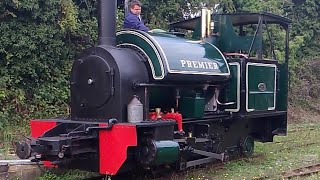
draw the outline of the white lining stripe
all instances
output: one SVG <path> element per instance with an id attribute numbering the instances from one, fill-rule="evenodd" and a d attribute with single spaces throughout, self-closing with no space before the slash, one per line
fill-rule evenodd
<path id="1" fill-rule="evenodd" d="M 240 81 L 241 83 L 240 78 L 241 78 L 240 75 L 240 64 L 237 62 L 236 62 L 229 63 L 230 66 L 233 65 L 237 66 L 237 91 L 236 89 L 237 93 L 237 108 L 235 109 L 225 109 L 225 111 L 236 112 L 238 112 L 240 109 Z M 231 70 L 230 73 L 231 75 Z"/>
<path id="2" fill-rule="evenodd" d="M 223 76 L 230 75 L 230 70 L 227 62 L 224 56 L 219 49 L 212 44 L 208 42 L 204 42 L 207 43 L 213 47 L 218 51 L 225 62 L 227 67 L 228 72 L 226 73 L 208 72 L 188 71 L 171 70 L 169 66 L 169 64 L 166 55 L 163 50 L 159 44 L 153 37 L 148 34 L 143 34 L 133 31 L 129 30 L 125 30 L 123 31 L 118 31 L 116 35 L 130 34 L 135 35 L 141 38 L 147 42 L 153 49 L 156 52 L 158 60 L 160 64 L 161 72 L 161 77 L 153 78 L 158 79 L 163 79 L 164 77 L 164 69 L 163 63 L 160 56 L 159 52 L 152 42 L 148 39 L 152 39 L 158 47 L 158 48 L 162 54 L 165 62 L 168 69 L 168 72 L 174 74 L 172 73 L 183 74 L 190 74 L 209 75 L 216 75 Z M 149 63 L 152 62 L 151 60 Z M 149 65 L 152 66 L 153 68 L 153 65 Z"/>
<path id="3" fill-rule="evenodd" d="M 153 78 L 156 79 L 157 79 L 156 75 L 155 74 L 155 70 L 153 66 L 152 62 L 150 58 L 145 52 L 145 51 L 138 46 L 134 44 L 126 43 L 121 44 L 117 45 L 117 47 L 122 46 L 131 46 L 138 49 L 146 56 L 148 61 L 151 68 Z"/>
<path id="4" fill-rule="evenodd" d="M 160 65 L 161 72 L 161 76 L 159 77 L 160 76 L 155 76 L 155 74 L 153 74 L 153 78 L 157 80 L 160 80 L 164 78 L 164 67 L 162 62 L 161 57 L 157 49 L 151 41 L 141 34 L 134 31 L 120 31 L 119 33 L 118 31 L 116 35 L 120 35 L 131 34 L 139 37 L 146 41 L 152 48 L 156 54 Z M 150 58 L 150 60 L 149 63 L 150 63 L 150 66 L 154 69 L 151 71 L 155 72 L 155 70 L 152 63 L 151 64 L 150 62 L 152 62 Z"/>
<path id="5" fill-rule="evenodd" d="M 207 43 L 213 47 L 219 52 L 225 63 L 227 67 L 228 72 L 226 73 L 223 74 L 225 75 L 230 75 L 230 71 L 226 58 L 225 60 L 225 56 L 223 54 L 216 46 L 209 42 L 205 41 L 203 42 Z"/>

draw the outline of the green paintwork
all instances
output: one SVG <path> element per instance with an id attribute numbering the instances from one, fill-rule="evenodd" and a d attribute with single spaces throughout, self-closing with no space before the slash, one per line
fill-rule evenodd
<path id="1" fill-rule="evenodd" d="M 165 53 L 168 60 L 168 65 L 172 72 L 177 71 L 177 72 L 181 71 L 185 71 L 194 72 L 192 71 L 203 73 L 229 73 L 223 55 L 212 45 L 208 43 L 201 41 L 191 41 L 186 39 L 168 35 L 164 33 L 160 33 L 158 34 L 152 34 L 152 36 L 159 44 Z M 218 65 L 218 69 L 210 69 L 209 65 L 207 66 L 204 64 L 202 65 L 204 68 L 198 68 L 190 67 L 186 64 L 183 66 L 180 60 L 200 61 L 210 63 L 215 63 Z M 198 64 L 197 64 L 198 67 L 202 66 Z M 194 73 L 189 73 L 192 74 Z"/>
<path id="2" fill-rule="evenodd" d="M 166 108 L 171 109 L 169 108 L 175 107 L 175 101 L 176 103 L 175 94 L 175 89 L 173 88 L 162 87 L 151 88 L 153 87 L 149 88 L 149 107 L 150 109 L 154 109 L 159 107 Z"/>
<path id="3" fill-rule="evenodd" d="M 201 18 L 199 18 L 196 24 L 196 26 L 192 34 L 192 39 L 201 39 Z"/>
<path id="4" fill-rule="evenodd" d="M 157 59 L 158 59 L 156 52 L 153 50 L 152 45 L 142 38 L 138 36 L 130 34 L 120 34 L 122 35 L 117 35 L 117 44 L 129 43 L 132 44 L 136 45 L 142 49 L 143 49 L 146 54 L 148 55 L 152 62 L 153 67 L 154 69 L 155 77 L 160 78 L 163 76 L 163 72 L 161 70 L 163 67 Z"/>
<path id="5" fill-rule="evenodd" d="M 156 155 L 155 162 L 154 160 L 155 165 L 168 164 L 170 164 L 174 162 L 178 159 L 179 153 L 179 145 L 177 142 L 173 141 L 165 140 L 167 141 L 155 141 L 155 145 L 157 150 Z"/>
<path id="6" fill-rule="evenodd" d="M 274 107 L 275 87 L 275 73 L 276 67 L 264 66 L 249 65 L 247 68 L 248 74 L 248 80 L 247 78 L 248 84 L 248 109 L 254 109 L 255 111 L 260 110 L 273 110 L 268 108 Z M 257 86 L 261 83 L 263 83 L 267 86 L 265 91 L 260 91 Z M 260 64 L 258 65 L 264 65 L 262 64 L 258 63 Z"/>
<path id="7" fill-rule="evenodd" d="M 226 108 L 229 109 L 237 109 L 237 95 L 238 97 L 237 91 L 239 90 L 237 86 L 238 80 L 238 72 L 239 70 L 237 65 L 233 64 L 229 64 L 231 78 L 229 86 L 228 84 L 225 91 L 225 95 L 224 102 L 235 102 L 235 104 L 230 105 Z"/>
<path id="8" fill-rule="evenodd" d="M 212 43 L 216 45 L 223 52 L 233 52 L 244 51 L 248 52 L 253 41 L 254 37 L 252 36 L 240 36 L 236 33 L 232 24 L 232 22 L 229 16 L 219 15 L 221 16 L 215 16 L 214 23 L 215 21 L 214 32 L 215 33 L 220 35 L 213 37 Z M 257 36 L 252 47 L 253 50 L 259 48 L 262 42 L 262 38 Z"/>
<path id="9" fill-rule="evenodd" d="M 199 93 L 195 93 L 194 95 L 190 96 L 190 95 L 182 97 L 180 105 L 180 111 L 184 119 L 185 118 L 201 118 L 204 116 L 205 102 L 205 98 L 201 97 Z"/>
<path id="10" fill-rule="evenodd" d="M 283 111 L 287 111 L 288 101 L 288 68 L 287 64 L 281 64 L 277 67 L 279 67 L 279 80 L 278 78 L 279 84 L 278 82 L 279 87 L 278 88 L 279 90 L 277 94 L 277 98 L 276 105 L 278 110 Z"/>
<path id="11" fill-rule="evenodd" d="M 229 71 L 224 57 L 219 50 L 210 44 L 202 41 L 193 41 L 168 33 L 163 33 L 159 32 L 155 33 L 142 33 L 135 31 L 127 31 L 121 31 L 117 33 L 117 44 L 133 44 L 141 48 L 150 58 L 155 73 L 154 78 L 161 79 L 161 76 L 165 76 L 168 74 L 192 74 L 215 75 L 229 75 Z M 163 68 L 165 72 L 161 72 L 161 68 Z M 160 58 L 155 55 L 160 54 Z"/>

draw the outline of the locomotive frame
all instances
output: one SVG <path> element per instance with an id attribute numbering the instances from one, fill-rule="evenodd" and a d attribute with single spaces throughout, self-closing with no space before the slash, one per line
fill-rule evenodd
<path id="1" fill-rule="evenodd" d="M 224 161 L 234 156 L 251 156 L 254 150 L 254 141 L 271 142 L 275 135 L 286 135 L 287 121 L 287 112 L 289 41 L 289 28 L 290 20 L 270 13 L 232 14 L 213 15 L 204 10 L 201 17 L 170 24 L 170 30 L 179 29 L 192 30 L 194 40 L 183 38 L 181 33 L 156 31 L 146 33 L 136 30 L 125 30 L 115 33 L 116 1 L 99 0 L 99 45 L 85 50 L 74 63 L 71 75 L 71 118 L 65 119 L 30 120 L 31 138 L 24 142 L 17 143 L 16 151 L 20 158 L 28 158 L 32 155 L 33 161 L 43 161 L 46 166 L 62 168 L 74 168 L 97 172 L 108 175 L 114 175 L 139 168 L 144 169 L 159 167 L 173 167 L 178 170 L 219 160 Z M 262 35 L 263 31 L 262 25 L 279 24 L 286 33 L 284 62 L 280 63 L 276 60 L 263 59 Z M 258 24 L 253 36 L 243 36 L 243 25 Z M 239 35 L 235 35 L 234 26 L 239 26 Z M 258 58 L 250 56 L 253 51 L 257 52 Z"/>

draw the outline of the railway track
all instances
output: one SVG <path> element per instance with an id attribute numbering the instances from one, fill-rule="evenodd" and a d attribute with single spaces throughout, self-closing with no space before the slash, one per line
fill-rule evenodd
<path id="1" fill-rule="evenodd" d="M 257 159 L 261 159 L 265 158 L 265 154 L 261 153 L 256 153 L 258 154 L 254 154 L 249 158 L 235 158 L 225 162 L 219 163 L 210 163 L 205 165 L 201 165 L 197 168 L 196 168 L 192 170 L 198 171 L 202 169 L 210 168 L 210 172 L 211 171 L 222 169 L 228 164 L 231 163 L 235 163 L 241 161 L 251 161 Z M 153 180 L 166 180 L 170 179 L 183 180 L 187 178 L 183 176 L 188 176 L 186 175 L 190 174 L 190 170 L 186 170 L 188 171 L 183 171 L 179 172 L 175 171 L 170 173 L 163 177 L 156 178 Z M 199 167 L 203 167 L 204 168 L 199 168 Z"/>
<path id="2" fill-rule="evenodd" d="M 82 179 L 85 180 L 104 180 L 131 179 L 146 179 L 163 180 L 172 179 L 173 176 L 175 178 L 173 179 L 178 179 L 182 178 L 186 175 L 186 171 L 180 172 L 174 172 L 172 171 L 171 173 L 164 175 L 166 176 L 150 177 L 151 176 L 145 177 L 139 176 L 131 177 L 131 175 L 127 175 L 126 177 L 122 176 L 120 177 L 114 176 L 116 177 L 109 178 L 105 176 L 95 176 Z M 298 177 L 309 176 L 320 172 L 320 163 L 310 165 L 291 170 L 285 171 L 278 175 L 283 179 L 289 179 Z M 232 159 L 229 161 L 221 163 L 213 163 L 209 164 L 206 166 L 199 166 L 201 167 L 210 168 L 210 170 L 216 170 L 223 169 L 225 165 L 229 164 L 230 163 L 235 163 L 239 161 L 250 161 L 258 159 L 262 159 L 265 158 L 265 154 L 261 153 L 258 153 L 249 158 L 238 158 Z M 269 177 L 257 177 L 259 178 L 255 178 L 255 180 L 265 180 L 271 178 Z M 203 169 L 201 168 L 195 168 L 196 171 Z"/>
<path id="3" fill-rule="evenodd" d="M 300 177 L 308 176 L 319 173 L 320 171 L 320 163 L 315 164 L 306 166 L 291 170 L 281 173 L 281 177 L 284 179 L 288 179 Z"/>
<path id="4" fill-rule="evenodd" d="M 162 173 L 156 174 L 151 173 L 149 176 L 141 175 L 136 176 L 132 177 L 132 174 L 126 176 L 120 175 L 122 176 L 115 176 L 111 178 L 108 179 L 106 176 L 99 176 L 87 178 L 82 179 L 85 180 L 117 180 L 128 179 L 132 180 L 134 179 L 147 180 L 151 179 L 156 180 L 165 180 L 172 179 L 174 176 L 175 178 L 173 179 L 181 179 L 181 178 L 178 177 L 182 177 L 183 180 L 184 179 L 183 176 L 187 174 L 185 173 L 189 170 L 180 172 L 176 171 L 172 171 L 167 170 L 166 173 Z M 211 169 L 216 169 L 216 170 L 225 168 L 224 167 L 224 166 L 230 163 L 234 163 L 239 161 L 246 160 L 260 159 L 265 157 L 265 154 L 261 153 L 258 153 L 253 155 L 249 158 L 238 158 L 232 159 L 228 161 L 220 163 L 209 163 L 205 165 L 200 165 L 195 168 L 195 170 L 197 170 L 202 169 L 198 167 L 207 167 Z"/>
<path id="5" fill-rule="evenodd" d="M 254 161 L 258 159 L 262 159 L 266 157 L 266 154 L 261 153 L 255 154 L 249 158 L 235 158 L 225 162 L 219 163 L 210 163 L 205 165 L 201 165 L 195 168 L 191 168 L 191 174 L 193 170 L 194 172 L 206 170 L 210 169 L 210 171 L 216 171 L 220 169 L 224 169 L 226 165 L 232 163 L 236 163 L 239 161 Z M 123 179 L 142 179 L 147 180 L 145 179 L 162 180 L 173 179 L 180 180 L 185 179 L 190 173 L 190 168 L 189 170 L 180 172 L 170 170 L 172 171 L 165 173 L 159 173 L 160 175 L 151 176 L 145 177 L 147 176 L 138 176 L 132 177 L 132 175 L 118 177 L 112 177 L 112 180 Z M 317 164 L 286 171 L 277 175 L 281 179 L 289 179 L 301 176 L 307 176 L 318 173 L 320 170 L 320 164 Z M 303 135 L 306 136 L 306 141 L 303 143 L 297 143 L 297 138 L 283 139 L 280 141 L 268 143 L 271 144 L 285 144 L 285 146 L 277 147 L 275 151 L 289 151 L 293 149 L 306 147 L 311 146 L 316 144 L 320 144 L 320 141 L 312 142 L 307 142 L 307 135 Z M 298 129 L 292 129 L 287 132 L 295 134 L 297 133 L 306 131 L 306 129 L 296 128 Z M 95 177 L 84 179 L 87 180 L 95 180 L 108 179 L 104 176 L 99 177 Z M 315 133 L 315 131 L 319 131 L 318 126 L 316 127 L 311 127 L 307 128 L 307 131 L 311 131 L 311 132 Z M 273 178 L 269 176 L 262 177 L 256 177 L 255 180 L 268 180 Z"/>
<path id="6" fill-rule="evenodd" d="M 275 150 L 276 151 L 286 151 L 291 150 L 295 148 L 300 148 L 309 146 L 317 144 L 320 144 L 320 141 L 316 142 L 312 142 L 301 144 L 299 145 L 286 147 Z"/>
<path id="7" fill-rule="evenodd" d="M 318 126 L 315 127 L 304 128 L 298 129 L 292 129 L 287 131 L 287 133 L 304 132 L 302 131 L 312 131 L 317 130 L 318 132 L 319 128 Z"/>
<path id="8" fill-rule="evenodd" d="M 108 179 L 108 177 L 104 176 L 100 175 L 102 176 L 97 176 L 81 179 L 84 180 L 112 180 L 110 179 L 112 178 Z"/>
<path id="9" fill-rule="evenodd" d="M 318 173 L 320 170 L 320 163 L 312 165 L 311 165 L 291 170 L 286 171 L 278 175 L 283 179 L 289 179 L 301 176 L 307 176 Z M 239 161 L 252 161 L 257 159 L 261 159 L 265 158 L 265 154 L 263 153 L 258 153 L 253 155 L 249 158 L 235 158 L 225 162 L 219 163 L 210 163 L 204 166 L 202 165 L 194 169 L 197 171 L 203 169 L 199 167 L 211 168 L 209 169 L 212 170 L 210 171 L 215 170 L 223 169 L 227 164 L 231 163 L 235 163 Z M 126 176 L 128 177 L 121 176 L 121 178 L 117 177 L 112 177 L 112 180 L 123 179 L 149 179 L 160 180 L 175 179 L 179 179 L 183 178 L 186 174 L 185 170 L 181 172 L 172 171 L 169 173 L 164 173 L 167 175 L 163 176 L 161 175 L 156 177 L 156 176 L 152 177 L 148 176 L 147 178 L 145 177 L 140 176 L 130 177 L 130 175 Z M 296 146 L 293 146 L 282 148 L 276 151 L 284 151 L 291 150 L 291 149 L 304 147 L 316 144 L 319 144 L 320 142 L 309 142 L 311 143 L 307 143 Z M 83 179 L 86 180 L 110 180 L 104 176 L 100 176 L 98 177 L 94 177 Z M 264 177 L 258 177 L 254 179 L 256 180 L 263 180 L 270 179 L 270 177 L 266 176 Z"/>
<path id="10" fill-rule="evenodd" d="M 38 165 L 30 160 L 24 160 L 19 159 L 15 160 L 0 160 L 0 179 L 2 180 L 19 179 L 23 179 L 28 180 L 35 179 L 41 174 L 41 170 L 40 172 Z"/>

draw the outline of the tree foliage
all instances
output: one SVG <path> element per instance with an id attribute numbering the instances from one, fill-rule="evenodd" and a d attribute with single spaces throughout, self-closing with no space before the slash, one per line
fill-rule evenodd
<path id="1" fill-rule="evenodd" d="M 306 0 L 306 2 L 300 6 L 294 6 L 287 10 L 290 18 L 293 19 L 292 27 L 292 37 L 302 37 L 303 41 L 301 44 L 301 47 L 298 53 L 298 56 L 302 57 L 307 55 L 307 57 L 319 57 L 320 47 L 320 33 L 319 35 L 320 28 L 320 24 L 319 20 L 320 16 L 319 11 L 320 13 L 320 2 L 316 0 Z"/>
<path id="2" fill-rule="evenodd" d="M 47 118 L 67 113 L 69 95 L 68 86 L 69 74 L 72 60 L 78 52 L 85 44 L 78 41 L 78 38 L 85 34 L 96 34 L 96 22 L 95 18 L 88 16 L 79 19 L 79 12 L 88 11 L 86 6 L 80 8 L 81 3 L 70 0 L 5 0 L 0 2 L 0 30 L 1 34 L 0 47 L 0 76 L 2 77 L 0 81 L 0 101 L 1 105 L 0 116 L 0 128 L 7 124 L 19 124 L 30 118 Z"/>
<path id="3" fill-rule="evenodd" d="M 148 0 L 143 1 L 143 14 L 146 21 L 150 28 L 155 28 L 166 29 L 168 28 L 168 24 L 174 22 L 188 18 L 194 17 L 199 11 L 202 7 L 213 8 L 218 1 L 219 0 L 193 0 L 189 1 L 183 0 L 160 0 L 156 1 Z"/>

